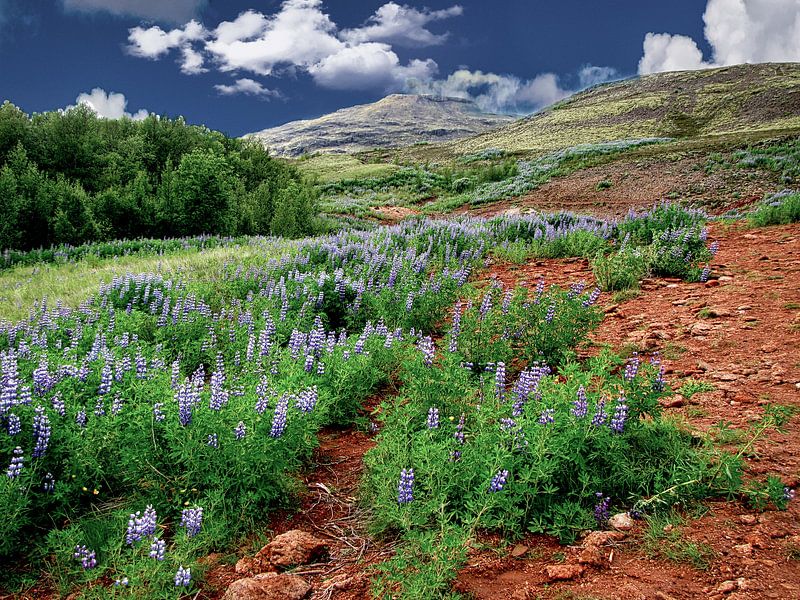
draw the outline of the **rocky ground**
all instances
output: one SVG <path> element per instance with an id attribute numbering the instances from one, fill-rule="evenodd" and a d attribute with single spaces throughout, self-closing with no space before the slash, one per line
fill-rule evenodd
<path id="1" fill-rule="evenodd" d="M 614 303 L 609 294 L 600 298 L 608 316 L 593 337 L 594 349 L 607 345 L 623 353 L 632 351 L 661 352 L 669 384 L 676 389 L 689 379 L 712 383 L 714 390 L 670 399 L 664 409 L 697 430 L 708 430 L 723 420 L 730 424 L 732 439 L 760 417 L 767 402 L 800 407 L 800 225 L 750 229 L 740 226 L 713 225 L 709 238 L 721 241 L 711 281 L 703 284 L 667 279 L 646 279 L 638 296 Z M 645 524 L 620 519 L 614 532 L 592 532 L 568 548 L 545 536 L 527 536 L 513 542 L 491 534 L 482 535 L 470 551 L 468 563 L 454 584 L 456 590 L 474 598 L 523 600 L 537 598 L 679 599 L 700 598 L 734 599 L 800 598 L 800 502 L 791 502 L 788 511 L 755 512 L 740 502 L 719 500 L 705 503 L 704 510 L 666 528 L 662 541 L 649 545 Z M 365 529 L 367 518 L 357 501 L 363 454 L 374 444 L 363 432 L 328 430 L 323 434 L 315 468 L 305 475 L 300 512 L 279 515 L 272 524 L 276 537 L 256 554 L 243 553 L 236 565 L 212 565 L 205 597 L 269 599 L 286 598 L 352 599 L 369 597 L 369 567 L 392 553 L 392 545 L 371 540 Z M 800 439 L 796 434 L 799 417 L 794 417 L 786 434 L 774 434 L 756 445 L 747 458 L 750 474 L 778 473 L 789 487 L 797 486 L 800 475 Z M 523 265 L 493 264 L 485 275 L 510 286 L 543 278 L 549 283 L 566 284 L 593 278 L 587 262 L 580 260 L 540 260 Z"/>

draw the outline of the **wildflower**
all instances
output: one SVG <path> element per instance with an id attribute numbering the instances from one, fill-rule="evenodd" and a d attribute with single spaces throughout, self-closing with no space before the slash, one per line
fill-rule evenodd
<path id="1" fill-rule="evenodd" d="M 159 561 L 163 561 L 165 557 L 166 545 L 165 541 L 158 538 L 154 538 L 151 544 L 149 553 L 149 557 L 153 558 Z"/>
<path id="2" fill-rule="evenodd" d="M 199 533 L 201 528 L 203 512 L 203 508 L 197 507 L 199 508 L 191 508 L 183 509 L 181 519 L 180 525 L 186 529 L 187 535 L 189 537 L 193 537 Z"/>
<path id="3" fill-rule="evenodd" d="M 152 505 L 148 505 L 145 510 L 142 517 L 139 511 L 130 515 L 127 527 L 126 536 L 126 544 L 130 545 L 144 538 L 155 534 L 157 523 L 157 515 Z"/>
<path id="4" fill-rule="evenodd" d="M 127 577 L 123 577 L 123 578 L 115 580 L 114 585 L 116 587 L 124 587 L 128 585 L 129 584 L 129 580 Z"/>
<path id="5" fill-rule="evenodd" d="M 101 372 L 101 378 L 98 393 L 101 397 L 109 392 L 111 388 L 112 378 L 112 372 L 111 365 L 107 362 L 105 362 Z"/>
<path id="6" fill-rule="evenodd" d="M 243 421 L 239 421 L 237 425 L 234 430 L 235 439 L 240 440 L 244 438 L 246 434 L 246 427 Z"/>
<path id="7" fill-rule="evenodd" d="M 21 420 L 16 414 L 12 413 L 8 413 L 6 416 L 6 424 L 8 435 L 11 436 L 17 435 L 21 430 Z"/>
<path id="8" fill-rule="evenodd" d="M 408 469 L 402 469 L 398 489 L 398 504 L 404 504 L 409 503 L 413 501 L 414 470 L 412 468 Z"/>
<path id="9" fill-rule="evenodd" d="M 616 402 L 614 413 L 609 424 L 610 429 L 616 433 L 620 433 L 623 431 L 626 420 L 627 419 L 628 407 L 626 403 L 626 399 L 624 395 L 620 395 Z"/>
<path id="10" fill-rule="evenodd" d="M 665 389 L 664 369 L 657 352 L 651 356 L 650 363 L 653 367 L 657 367 L 658 371 L 653 381 L 652 386 L 654 390 L 660 392 Z"/>
<path id="11" fill-rule="evenodd" d="M 435 407 L 431 407 L 428 412 L 427 417 L 427 425 L 428 429 L 437 429 L 439 426 L 439 410 Z"/>
<path id="12" fill-rule="evenodd" d="M 794 500 L 796 494 L 794 489 L 788 487 L 784 487 L 783 495 L 783 499 L 788 502 Z"/>
<path id="13" fill-rule="evenodd" d="M 502 491 L 506 483 L 509 474 L 508 470 L 499 470 L 493 477 L 490 483 L 489 490 L 490 492 L 494 493 Z"/>
<path id="14" fill-rule="evenodd" d="M 592 426 L 597 427 L 601 426 L 605 423 L 606 419 L 605 408 L 605 399 L 600 399 L 597 404 L 595 413 L 592 420 Z"/>
<path id="15" fill-rule="evenodd" d="M 456 427 L 456 431 L 453 436 L 456 442 L 463 445 L 465 441 L 464 431 L 465 421 L 465 416 L 463 412 L 460 417 L 459 421 Z"/>
<path id="16" fill-rule="evenodd" d="M 62 417 L 66 415 L 66 408 L 65 403 L 60 393 L 61 392 L 56 392 L 51 400 L 53 409 L 56 412 Z"/>
<path id="17" fill-rule="evenodd" d="M 218 436 L 215 432 L 215 434 L 208 434 L 207 439 L 207 445 L 214 448 L 218 448 L 219 447 L 218 440 Z"/>
<path id="18" fill-rule="evenodd" d="M 54 491 L 55 483 L 54 477 L 51 472 L 46 473 L 42 487 L 43 491 L 47 493 L 51 493 Z"/>
<path id="19" fill-rule="evenodd" d="M 577 394 L 577 399 L 573 403 L 573 407 L 570 412 L 577 418 L 581 418 L 585 417 L 588 411 L 588 407 L 587 398 L 584 386 L 581 385 L 578 389 Z"/>
<path id="20" fill-rule="evenodd" d="M 594 495 L 598 498 L 598 502 L 595 506 L 594 511 L 594 516 L 598 527 L 604 527 L 607 523 L 610 517 L 610 497 L 604 497 L 603 492 L 598 492 Z"/>
<path id="21" fill-rule="evenodd" d="M 418 349 L 423 353 L 423 364 L 429 368 L 432 364 L 435 352 L 434 342 L 430 336 L 424 336 L 419 341 L 417 345 Z"/>
<path id="22" fill-rule="evenodd" d="M 710 267 L 707 263 L 702 271 L 700 275 L 699 281 L 704 283 L 708 281 L 710 274 Z"/>
<path id="23" fill-rule="evenodd" d="M 174 581 L 176 587 L 188 587 L 191 582 L 191 568 L 185 568 L 181 565 L 178 569 L 176 573 Z"/>
<path id="24" fill-rule="evenodd" d="M 548 308 L 545 318 L 546 323 L 551 323 L 553 320 L 555 316 L 556 311 L 556 307 L 555 304 L 551 304 Z"/>
<path id="25" fill-rule="evenodd" d="M 484 294 L 479 310 L 480 319 L 482 320 L 485 319 L 492 307 L 491 289 Z"/>
<path id="26" fill-rule="evenodd" d="M 719 241 L 715 241 L 710 245 L 709 250 L 710 254 L 715 257 L 718 252 L 719 248 Z"/>
<path id="27" fill-rule="evenodd" d="M 625 368 L 624 377 L 625 381 L 632 381 L 637 375 L 640 364 L 640 360 L 637 352 L 634 352 L 632 356 L 627 363 Z"/>
<path id="28" fill-rule="evenodd" d="M 89 549 L 84 545 L 77 545 L 73 554 L 73 557 L 81 561 L 81 564 L 84 570 L 93 569 L 97 564 L 95 551 Z"/>
<path id="29" fill-rule="evenodd" d="M 19 476 L 23 468 L 24 459 L 22 455 L 23 451 L 21 447 L 17 446 L 13 451 L 13 456 L 6 473 L 9 479 L 14 479 Z"/>
<path id="30" fill-rule="evenodd" d="M 595 287 L 592 291 L 587 299 L 582 302 L 582 307 L 587 308 L 594 305 L 599 298 L 601 293 L 601 289 L 599 287 Z"/>
<path id="31" fill-rule="evenodd" d="M 501 361 L 497 363 L 495 373 L 495 394 L 499 402 L 503 402 L 505 395 L 505 380 L 506 370 L 505 363 Z"/>
<path id="32" fill-rule="evenodd" d="M 546 425 L 554 423 L 555 419 L 555 409 L 551 408 L 548 408 L 543 410 L 537 422 L 541 425 Z"/>
<path id="33" fill-rule="evenodd" d="M 122 409 L 124 401 L 119 393 L 117 393 L 114 398 L 112 402 L 111 411 L 112 415 L 117 415 Z"/>
<path id="34" fill-rule="evenodd" d="M 286 427 L 288 405 L 289 401 L 289 394 L 283 394 L 278 401 L 275 408 L 270 435 L 271 437 L 276 438 L 280 437 L 283 433 Z"/>
<path id="35" fill-rule="evenodd" d="M 163 405 L 162 403 L 155 403 L 152 408 L 153 413 L 155 421 L 160 422 L 164 420 L 165 416 L 161 409 L 162 409 Z"/>

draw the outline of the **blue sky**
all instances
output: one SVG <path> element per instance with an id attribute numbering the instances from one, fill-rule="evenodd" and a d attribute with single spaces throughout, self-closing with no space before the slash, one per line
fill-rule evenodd
<path id="1" fill-rule="evenodd" d="M 62 108 L 82 101 L 91 104 L 102 116 L 143 115 L 146 111 L 176 116 L 236 135 L 378 99 L 387 93 L 412 91 L 469 97 L 488 110 L 526 114 L 586 85 L 604 80 L 649 72 L 737 63 L 800 59 L 800 4 L 800 0 L 679 0 L 669 2 L 560 0 L 454 1 L 398 2 L 335 0 L 232 0 L 0 0 L 0 95 L 30 113 Z"/>

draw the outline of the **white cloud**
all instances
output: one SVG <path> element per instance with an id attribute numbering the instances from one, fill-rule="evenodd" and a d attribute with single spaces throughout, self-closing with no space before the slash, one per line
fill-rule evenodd
<path id="1" fill-rule="evenodd" d="M 261 83 L 249 78 L 241 78 L 236 80 L 234 84 L 229 85 L 223 84 L 218 84 L 214 86 L 221 95 L 232 95 L 241 94 L 253 96 L 259 96 L 264 98 L 273 97 L 278 97 L 281 95 L 277 91 L 265 88 Z"/>
<path id="2" fill-rule="evenodd" d="M 122 15 L 138 17 L 149 20 L 182 23 L 197 15 L 198 11 L 206 4 L 206 0 L 63 0 L 64 8 L 68 10 L 87 12 L 93 12 L 102 11 L 117 15 Z"/>
<path id="3" fill-rule="evenodd" d="M 316 83 L 326 88 L 358 90 L 365 89 L 382 89 L 386 91 L 397 91 L 406 87 L 406 82 L 413 79 L 428 80 L 434 76 L 438 68 L 437 64 L 432 60 L 413 60 L 406 66 L 401 65 L 397 55 L 389 45 L 371 42 L 343 48 L 338 52 L 327 57 L 308 69 Z"/>
<path id="4" fill-rule="evenodd" d="M 198 21 L 191 20 L 182 28 L 177 28 L 166 31 L 157 26 L 153 26 L 146 29 L 139 26 L 130 29 L 128 38 L 129 44 L 127 48 L 128 53 L 134 56 L 156 60 L 167 54 L 174 49 L 180 49 L 182 58 L 181 62 L 181 71 L 186 74 L 195 74 L 207 71 L 203 66 L 204 60 L 203 54 L 192 47 L 193 42 L 201 42 L 210 35 Z"/>
<path id="5" fill-rule="evenodd" d="M 459 4 L 443 10 L 433 11 L 426 9 L 420 10 L 393 2 L 389 2 L 380 7 L 368 20 L 368 24 L 360 28 L 341 31 L 341 37 L 351 43 L 374 42 L 381 42 L 403 46 L 416 47 L 436 45 L 444 43 L 448 37 L 448 33 L 436 35 L 425 27 L 428 23 L 456 16 L 463 14 L 463 9 Z"/>
<path id="6" fill-rule="evenodd" d="M 107 93 L 103 88 L 97 87 L 92 89 L 90 93 L 81 93 L 76 99 L 76 105 L 86 105 L 96 113 L 100 117 L 111 119 L 119 119 L 123 117 L 128 117 L 138 121 L 148 116 L 149 112 L 143 108 L 132 114 L 125 111 L 128 101 L 122 93 L 110 92 Z M 68 106 L 67 109 L 74 107 Z"/>
<path id="7" fill-rule="evenodd" d="M 578 73 L 580 89 L 584 89 L 602 83 L 614 80 L 619 76 L 617 70 L 611 67 L 604 67 L 589 65 L 585 65 Z"/>
<path id="8" fill-rule="evenodd" d="M 703 18 L 705 24 L 704 35 L 712 49 L 711 60 L 704 60 L 702 53 L 695 40 L 682 35 L 648 33 L 645 38 L 639 68 L 639 74 L 677 70 L 686 70 L 746 63 L 771 62 L 791 62 L 800 61 L 800 0 L 708 0 Z"/>

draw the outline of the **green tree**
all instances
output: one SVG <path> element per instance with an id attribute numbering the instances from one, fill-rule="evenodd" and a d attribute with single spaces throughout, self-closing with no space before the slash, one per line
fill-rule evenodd
<path id="1" fill-rule="evenodd" d="M 235 222 L 233 194 L 234 182 L 230 168 L 223 156 L 212 150 L 197 149 L 183 156 L 175 175 L 176 204 L 181 205 L 181 212 L 175 221 L 181 235 L 194 235 L 204 233 L 230 234 L 234 232 Z"/>

